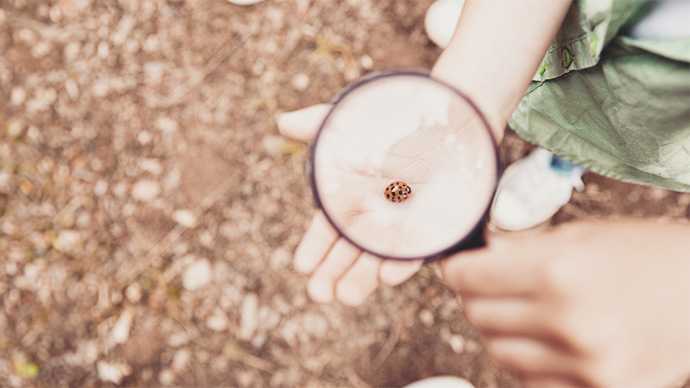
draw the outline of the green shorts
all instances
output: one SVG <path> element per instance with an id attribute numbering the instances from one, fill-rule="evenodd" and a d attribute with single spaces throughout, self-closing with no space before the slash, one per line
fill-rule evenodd
<path id="1" fill-rule="evenodd" d="M 574 2 L 532 83 L 508 124 L 523 138 L 594 172 L 622 181 L 659 186 L 678 191 L 690 191 L 690 37 L 667 40 L 639 40 L 625 36 L 625 30 L 648 11 L 652 3 L 638 1 L 582 0 Z"/>

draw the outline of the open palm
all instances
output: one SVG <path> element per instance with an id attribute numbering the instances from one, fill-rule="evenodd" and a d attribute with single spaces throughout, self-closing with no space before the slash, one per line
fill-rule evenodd
<path id="1" fill-rule="evenodd" d="M 430 126 L 400 139 L 387 148 L 374 169 L 351 152 L 353 148 L 347 146 L 347 135 L 337 135 L 333 141 L 344 153 L 327 152 L 328 168 L 316 169 L 317 189 L 322 205 L 341 230 L 360 245 L 387 256 L 408 257 L 420 256 L 439 251 L 457 241 L 459 230 L 472 228 L 480 214 L 482 206 L 466 207 L 469 200 L 462 195 L 477 195 L 475 190 L 467 190 L 467 183 L 477 181 L 477 176 L 460 177 L 456 165 L 479 164 L 478 169 L 492 179 L 491 155 L 482 155 L 463 148 L 472 147 L 472 136 L 465 136 L 462 143 L 455 141 L 455 135 L 447 128 Z M 295 266 L 298 271 L 310 276 L 309 291 L 311 298 L 318 302 L 329 302 L 335 298 L 352 305 L 361 303 L 379 282 L 390 285 L 397 285 L 410 277 L 423 265 L 421 260 L 405 262 L 383 260 L 361 250 L 338 235 L 322 212 L 318 212 L 295 254 Z M 318 105 L 282 116 L 278 122 L 280 131 L 295 140 L 308 141 L 312 139 L 330 107 L 326 105 Z M 412 187 L 414 200 L 393 204 L 383 196 L 384 188 L 393 181 L 404 181 Z M 460 220 L 457 214 L 468 215 Z M 491 195 L 480 190 L 483 197 Z M 320 138 L 320 144 L 329 142 Z"/>

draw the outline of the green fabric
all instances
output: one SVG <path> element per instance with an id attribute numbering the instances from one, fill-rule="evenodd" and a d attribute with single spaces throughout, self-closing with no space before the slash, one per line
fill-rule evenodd
<path id="1" fill-rule="evenodd" d="M 650 9 L 650 3 L 638 1 L 591 0 L 574 3 L 526 94 L 508 123 L 523 138 L 600 174 L 623 181 L 660 186 L 679 191 L 690 191 L 690 38 L 661 41 L 636 40 L 623 36 L 622 32 Z"/>

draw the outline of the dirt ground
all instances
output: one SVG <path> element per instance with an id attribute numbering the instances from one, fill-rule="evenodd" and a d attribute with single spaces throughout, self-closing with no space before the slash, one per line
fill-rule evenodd
<path id="1" fill-rule="evenodd" d="M 363 306 L 352 308 L 339 304 L 317 305 L 306 298 L 306 280 L 291 268 L 291 256 L 315 209 L 303 168 L 308 147 L 278 136 L 274 114 L 328 100 L 342 85 L 374 69 L 402 66 L 429 68 L 441 52 L 424 36 L 423 15 L 431 1 L 326 0 L 272 0 L 250 7 L 233 6 L 224 0 L 0 0 L 0 377 L 0 387 L 128 387 L 399 386 L 427 376 L 450 374 L 465 377 L 479 387 L 520 386 L 516 379 L 487 358 L 479 335 L 466 323 L 459 302 L 426 267 L 400 287 L 379 287 Z M 690 217 L 690 195 L 620 183 L 597 176 L 586 176 L 587 186 L 552 221 L 558 223 L 585 217 L 648 216 Z M 507 163 L 525 154 L 532 147 L 511 134 L 505 139 L 502 158 Z"/>

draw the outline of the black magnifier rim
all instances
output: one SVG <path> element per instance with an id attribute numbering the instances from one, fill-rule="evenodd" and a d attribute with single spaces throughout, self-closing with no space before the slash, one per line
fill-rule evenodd
<path id="1" fill-rule="evenodd" d="M 338 233 L 340 237 L 346 240 L 363 251 L 384 259 L 400 261 L 412 261 L 438 258 L 458 251 L 478 238 L 478 234 L 483 233 L 483 227 L 497 189 L 500 172 L 498 146 L 493 132 L 484 115 L 474 102 L 464 93 L 452 86 L 440 80 L 431 77 L 429 71 L 419 69 L 395 68 L 373 72 L 347 85 L 333 96 L 330 102 L 332 106 L 320 126 L 311 146 L 309 160 L 311 168 L 310 179 L 314 198 L 317 205 L 322 211 L 327 220 Z M 316 183 L 316 169 L 315 158 L 320 136 L 332 114 L 344 98 L 354 90 L 366 84 L 386 78 L 401 76 L 409 76 L 427 79 L 451 91 L 467 102 L 479 117 L 488 133 L 494 149 L 496 172 L 496 178 L 494 182 L 494 186 L 483 216 L 479 219 L 470 232 L 463 236 L 463 238 L 447 247 L 428 255 L 408 257 L 400 257 L 385 255 L 362 246 L 354 241 L 338 227 L 321 202 Z"/>

